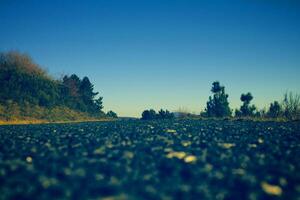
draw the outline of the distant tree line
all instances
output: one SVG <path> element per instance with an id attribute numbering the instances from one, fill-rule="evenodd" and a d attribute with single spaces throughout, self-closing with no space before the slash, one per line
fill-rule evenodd
<path id="1" fill-rule="evenodd" d="M 140 119 L 144 120 L 148 120 L 161 119 L 174 119 L 174 117 L 175 117 L 173 113 L 169 112 L 168 110 L 164 110 L 162 109 L 157 112 L 159 113 L 156 113 L 156 111 L 152 109 L 148 110 L 144 110 L 142 114 L 142 118 Z"/>
<path id="2" fill-rule="evenodd" d="M 22 107 L 33 105 L 50 108 L 57 106 L 64 106 L 70 109 L 86 113 L 95 116 L 100 116 L 104 114 L 103 111 L 102 97 L 97 97 L 98 93 L 94 91 L 94 86 L 90 81 L 88 77 L 84 77 L 81 79 L 75 74 L 69 75 L 71 76 L 66 75 L 60 80 L 56 80 L 51 77 L 42 69 L 36 64 L 32 60 L 29 56 L 15 52 L 10 52 L 6 53 L 0 53 L 0 104 L 9 107 L 13 106 L 16 104 Z M 112 117 L 117 117 L 116 113 L 112 112 L 107 113 Z"/>
<path id="3" fill-rule="evenodd" d="M 212 83 L 211 93 L 212 91 L 212 96 L 210 96 L 206 104 L 206 107 L 204 111 L 200 113 L 200 117 L 209 118 L 225 118 L 229 117 L 242 118 L 266 118 L 279 119 L 277 118 L 292 120 L 300 120 L 300 95 L 291 93 L 286 93 L 282 102 L 280 103 L 277 101 L 272 102 L 267 110 L 263 109 L 259 111 L 256 106 L 250 103 L 254 97 L 250 92 L 244 93 L 246 94 L 241 94 L 240 99 L 242 103 L 241 107 L 239 109 L 235 109 L 234 116 L 233 114 L 233 110 L 230 108 L 228 100 L 229 95 L 225 91 L 225 87 L 221 85 L 218 81 Z M 143 111 L 141 119 L 143 120 L 162 119 L 173 119 L 174 117 L 181 118 L 194 118 L 198 116 L 187 111 L 180 109 L 177 113 L 172 113 L 167 110 L 165 111 L 161 110 L 157 113 L 152 109 Z"/>

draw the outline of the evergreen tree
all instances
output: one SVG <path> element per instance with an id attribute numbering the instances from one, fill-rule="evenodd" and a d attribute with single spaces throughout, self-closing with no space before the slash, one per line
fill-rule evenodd
<path id="1" fill-rule="evenodd" d="M 89 80 L 88 77 L 84 77 L 80 83 L 79 90 L 80 95 L 81 99 L 82 103 L 83 102 L 85 110 L 89 111 L 87 112 L 92 112 L 94 110 L 95 106 L 94 103 L 95 105 L 94 99 L 98 92 L 94 92 L 94 87 Z M 100 111 L 102 109 L 101 107 Z M 102 102 L 102 99 L 101 100 Z"/>
<path id="2" fill-rule="evenodd" d="M 69 96 L 73 98 L 77 98 L 81 95 L 79 93 L 81 81 L 79 77 L 75 74 L 72 74 L 69 78 L 66 74 L 66 76 L 64 76 L 63 81 L 63 85 L 67 88 L 68 92 Z"/>
<path id="3" fill-rule="evenodd" d="M 103 106 L 103 97 L 100 97 L 94 101 L 94 108 L 95 106 L 94 112 L 96 113 L 101 112 L 104 107 Z"/>
<path id="4" fill-rule="evenodd" d="M 213 85 L 211 91 L 213 93 L 213 97 L 210 96 L 208 101 L 207 104 L 205 111 L 207 117 L 224 117 L 231 116 L 231 111 L 229 105 L 228 99 L 228 95 L 225 92 L 225 87 L 220 85 L 221 84 L 217 81 L 216 81 L 211 85 Z"/>
<path id="5" fill-rule="evenodd" d="M 79 89 L 81 96 L 84 101 L 89 101 L 94 99 L 94 98 L 98 93 L 99 92 L 94 92 L 94 85 L 90 82 L 88 77 L 84 77 L 81 82 L 80 85 Z"/>

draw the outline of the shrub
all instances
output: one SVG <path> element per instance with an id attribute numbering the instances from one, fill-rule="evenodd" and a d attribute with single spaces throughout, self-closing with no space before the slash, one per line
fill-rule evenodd
<path id="1" fill-rule="evenodd" d="M 108 111 L 106 115 L 111 118 L 118 118 L 117 114 L 114 112 L 110 110 L 111 111 Z"/>
<path id="2" fill-rule="evenodd" d="M 174 114 L 170 112 L 167 110 L 164 111 L 162 108 L 157 114 L 155 110 L 151 109 L 149 110 L 144 110 L 142 114 L 142 118 L 140 119 L 145 120 L 162 119 L 172 119 L 174 118 Z"/>

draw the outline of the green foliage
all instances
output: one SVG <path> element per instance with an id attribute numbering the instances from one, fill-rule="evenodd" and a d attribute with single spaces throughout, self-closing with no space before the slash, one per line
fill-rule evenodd
<path id="1" fill-rule="evenodd" d="M 0 56 L 0 103 L 4 103 L 9 100 L 10 100 L 19 104 L 23 104 L 26 102 L 43 106 L 52 106 L 58 103 L 59 98 L 59 94 L 58 85 L 56 81 L 48 77 L 44 71 L 38 67 L 38 65 L 34 64 L 28 56 L 20 54 L 14 53 L 1 53 Z"/>
<path id="2" fill-rule="evenodd" d="M 95 106 L 94 104 L 95 110 L 95 112 L 98 112 L 102 110 L 103 108 L 103 100 L 102 102 L 103 98 L 104 97 L 99 97 L 99 98 L 95 100 Z"/>
<path id="3" fill-rule="evenodd" d="M 147 110 L 143 111 L 141 120 L 142 119 L 143 120 L 151 120 L 156 119 L 156 114 L 155 110 L 151 109 L 149 110 Z"/>
<path id="4" fill-rule="evenodd" d="M 70 108 L 84 112 L 95 114 L 100 113 L 103 108 L 102 101 L 102 97 L 95 99 L 98 94 L 98 92 L 94 92 L 94 86 L 87 77 L 85 77 L 81 80 L 77 75 L 73 74 L 70 76 L 64 76 L 62 83 L 61 89 L 61 93 L 65 103 Z"/>
<path id="5" fill-rule="evenodd" d="M 255 113 L 256 108 L 255 105 L 250 105 L 250 103 L 253 98 L 252 94 L 249 92 L 246 94 L 242 94 L 240 98 L 240 99 L 243 103 L 243 104 L 240 108 L 240 110 L 236 110 L 235 112 L 235 116 L 238 117 L 254 117 L 256 114 L 259 115 L 259 113 Z"/>
<path id="6" fill-rule="evenodd" d="M 228 97 L 228 96 L 225 92 L 225 87 L 220 85 L 221 84 L 217 81 L 216 81 L 211 85 L 213 85 L 211 90 L 213 94 L 213 97 L 210 96 L 208 102 L 207 101 L 207 106 L 205 110 L 205 114 L 203 114 L 207 117 L 226 117 L 231 116 L 231 110 L 229 106 Z"/>
<path id="7" fill-rule="evenodd" d="M 170 112 L 167 110 L 164 111 L 162 108 L 158 113 L 157 116 L 158 119 L 173 119 L 174 118 L 174 114 Z"/>
<path id="8" fill-rule="evenodd" d="M 161 109 L 157 114 L 155 110 L 151 109 L 149 110 L 147 110 L 143 111 L 142 116 L 142 118 L 140 119 L 145 120 L 162 119 L 172 119 L 174 118 L 174 114 L 168 111 L 169 110 L 165 110 Z"/>
<path id="9" fill-rule="evenodd" d="M 86 104 L 86 110 L 89 112 L 94 112 L 95 107 L 96 105 L 94 101 L 94 99 L 98 93 L 99 92 L 94 92 L 94 85 L 92 85 L 88 78 L 89 77 L 84 77 L 81 82 L 79 87 L 79 91 L 81 95 L 81 98 L 84 104 L 85 106 Z M 101 107 L 101 109 L 98 108 L 97 110 L 101 110 L 103 108 Z M 101 98 L 101 104 L 102 106 L 102 96 Z"/>
<path id="10" fill-rule="evenodd" d="M 23 112 L 28 111 L 28 105 L 48 108 L 50 109 L 54 107 L 66 107 L 80 112 L 84 112 L 90 115 L 98 116 L 103 114 L 102 96 L 97 98 L 98 92 L 94 92 L 94 86 L 86 76 L 81 80 L 77 75 L 73 74 L 70 76 L 64 76 L 63 80 L 55 80 L 52 78 L 36 64 L 35 64 L 29 56 L 15 52 L 9 52 L 7 53 L 0 53 L 0 104 L 5 105 L 5 114 L 6 118 L 10 116 L 16 116 L 16 111 L 12 110 L 13 108 L 22 107 Z"/>
<path id="11" fill-rule="evenodd" d="M 114 118 L 118 118 L 117 114 L 114 112 L 110 110 L 110 112 L 109 110 L 106 114 L 107 117 Z"/>

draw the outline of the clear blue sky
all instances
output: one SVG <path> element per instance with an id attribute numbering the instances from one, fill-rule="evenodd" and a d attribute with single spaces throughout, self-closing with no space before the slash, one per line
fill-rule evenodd
<path id="1" fill-rule="evenodd" d="M 28 53 L 38 63 L 49 71 L 53 76 L 58 77 L 62 74 L 77 73 L 80 77 L 88 76 L 94 84 L 96 89 L 104 98 L 105 111 L 112 109 L 122 116 L 138 116 L 146 108 L 177 110 L 181 106 L 198 113 L 204 108 L 209 95 L 212 81 L 218 80 L 224 85 L 229 96 L 230 106 L 235 108 L 240 106 L 240 93 L 252 92 L 255 104 L 261 108 L 268 105 L 271 101 L 282 99 L 283 93 L 287 90 L 300 93 L 300 2 L 291 0 L 225 0 L 221 1 L 159 0 L 118 0 L 78 1 L 42 0 L 0 0 L 0 51 L 16 50 Z"/>

